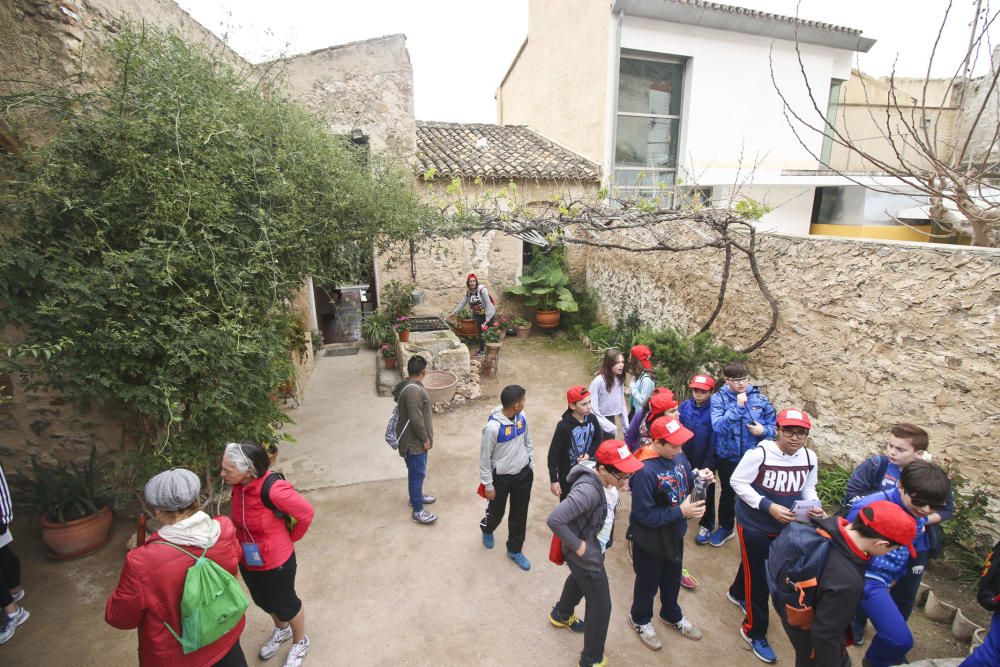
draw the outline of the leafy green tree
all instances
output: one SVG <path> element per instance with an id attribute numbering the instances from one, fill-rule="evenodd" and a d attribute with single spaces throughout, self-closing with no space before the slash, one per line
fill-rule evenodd
<path id="1" fill-rule="evenodd" d="M 8 323 L 25 329 L 34 345 L 53 346 L 68 338 L 73 344 L 42 362 L 38 380 L 59 388 L 71 399 L 122 406 L 134 417 L 136 461 L 154 467 L 185 465 L 206 472 L 213 470 L 223 443 L 240 438 L 265 438 L 282 414 L 271 396 L 275 387 L 292 373 L 289 351 L 302 346 L 301 327 L 290 326 L 290 301 L 308 274 L 328 284 L 354 282 L 370 269 L 373 253 L 393 242 L 421 238 L 435 215 L 417 201 L 408 173 L 374 157 L 370 163 L 357 158 L 346 141 L 327 132 L 322 121 L 270 91 L 273 82 L 250 70 L 238 72 L 202 50 L 147 28 L 124 27 L 107 47 L 117 75 L 112 86 L 89 85 L 86 92 L 8 94 L 1 121 L 16 130 L 31 102 L 45 105 L 34 112 L 59 121 L 59 131 L 45 144 L 17 155 L 3 155 L 0 195 L 6 218 L 0 250 L 0 300 Z"/>

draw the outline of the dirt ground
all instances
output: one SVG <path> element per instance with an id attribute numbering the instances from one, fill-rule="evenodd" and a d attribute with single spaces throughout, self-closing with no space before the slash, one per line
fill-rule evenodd
<path id="1" fill-rule="evenodd" d="M 393 401 L 374 394 L 374 354 L 366 350 L 353 357 L 321 358 L 290 430 L 299 442 L 284 446 L 279 465 L 317 507 L 316 521 L 298 547 L 298 591 L 304 602 L 312 651 L 306 662 L 313 665 L 576 665 L 583 638 L 550 626 L 545 617 L 558 596 L 567 571 L 546 561 L 550 534 L 544 520 L 558 500 L 549 493 L 544 461 L 552 431 L 565 406 L 565 389 L 588 380 L 594 361 L 584 352 L 537 335 L 528 340 L 508 340 L 504 345 L 499 378 L 484 380 L 484 398 L 437 417 L 425 491 L 439 497 L 431 509 L 441 517 L 433 527 L 412 523 L 406 502 L 405 465 L 383 442 L 382 431 Z M 14 526 L 27 595 L 23 603 L 33 616 L 0 651 L 0 665 L 107 666 L 135 664 L 136 633 L 113 630 L 102 621 L 105 601 L 116 582 L 131 522 L 119 520 L 113 542 L 98 554 L 66 564 L 47 561 L 33 525 L 22 516 Z M 737 634 L 742 614 L 724 596 L 739 561 L 735 539 L 719 549 L 694 546 L 690 530 L 685 565 L 702 581 L 697 591 L 680 591 L 684 613 L 705 632 L 701 642 L 685 639 L 670 627 L 656 625 L 665 649 L 654 653 L 645 648 L 624 621 L 631 599 L 632 578 L 623 540 L 628 508 L 626 496 L 607 563 L 614 605 L 606 648 L 609 665 L 695 664 L 760 665 Z M 526 413 L 536 447 L 536 470 L 525 551 L 533 566 L 525 573 L 504 557 L 505 523 L 497 532 L 497 548 L 483 548 L 478 524 L 486 504 L 477 496 L 479 436 L 483 424 L 503 385 L 518 383 L 527 389 Z M 917 643 L 910 660 L 962 654 L 946 630 L 915 613 L 913 624 Z M 255 654 L 271 628 L 268 617 L 251 606 L 242 643 L 251 665 L 264 664 Z M 769 637 L 781 663 L 792 664 L 793 654 L 779 625 L 773 624 Z M 860 665 L 860 651 L 852 653 Z"/>

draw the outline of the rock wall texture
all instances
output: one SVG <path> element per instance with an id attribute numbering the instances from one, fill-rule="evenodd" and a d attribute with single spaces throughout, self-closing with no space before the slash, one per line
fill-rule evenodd
<path id="1" fill-rule="evenodd" d="M 387 152 L 403 159 L 410 159 L 415 151 L 416 122 L 414 117 L 412 68 L 406 48 L 404 35 L 399 34 L 335 46 L 288 58 L 261 66 L 278 65 L 286 89 L 297 102 L 319 113 L 328 120 L 330 132 L 349 136 L 352 130 L 359 129 L 369 136 L 371 150 L 381 153 Z"/>
<path id="2" fill-rule="evenodd" d="M 764 234 L 759 237 L 759 263 L 762 274 L 778 302 L 780 311 L 776 333 L 750 357 L 751 375 L 778 408 L 801 406 L 815 417 L 811 442 L 821 457 L 857 460 L 884 447 L 888 428 L 897 421 L 912 421 L 928 429 L 935 460 L 978 482 L 995 484 L 1000 443 L 1000 250 L 824 238 L 798 238 Z M 617 304 L 638 309 L 645 324 L 657 328 L 676 326 L 689 333 L 697 331 L 713 310 L 721 278 L 722 252 L 712 249 L 686 253 L 638 254 L 591 248 L 586 267 L 588 284 L 602 295 L 603 316 L 611 322 L 618 316 Z M 734 264 L 726 304 L 712 329 L 724 340 L 739 348 L 757 340 L 768 324 L 769 309 L 753 282 L 745 258 Z M 994 486 L 994 498 L 1000 498 L 1000 487 Z"/>

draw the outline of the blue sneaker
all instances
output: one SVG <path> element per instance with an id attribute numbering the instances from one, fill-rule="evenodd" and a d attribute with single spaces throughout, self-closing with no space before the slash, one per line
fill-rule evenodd
<path id="1" fill-rule="evenodd" d="M 711 534 L 711 530 L 708 528 L 703 526 L 699 528 L 699 529 L 697 534 L 695 538 L 695 543 L 698 545 L 703 545 L 708 543 Z"/>
<path id="2" fill-rule="evenodd" d="M 494 546 L 494 538 L 493 533 L 482 533 L 482 541 L 484 546 L 488 549 L 492 549 Z"/>
<path id="3" fill-rule="evenodd" d="M 585 630 L 585 622 L 574 614 L 571 614 L 566 620 L 559 617 L 554 608 L 548 617 L 550 622 L 554 627 L 566 628 L 575 633 L 583 633 Z"/>
<path id="4" fill-rule="evenodd" d="M 710 534 L 708 542 L 712 547 L 720 547 L 735 536 L 734 529 L 731 528 L 727 529 L 720 526 Z"/>
<path id="5" fill-rule="evenodd" d="M 772 664 L 777 662 L 777 658 L 770 646 L 766 638 L 758 639 L 752 639 L 746 635 L 742 627 L 739 632 L 743 638 L 750 646 L 752 651 L 757 658 L 766 663 Z"/>
<path id="6" fill-rule="evenodd" d="M 727 600 L 733 604 L 739 607 L 746 617 L 746 605 L 745 601 L 735 598 L 731 593 L 727 591 L 726 596 Z"/>
<path id="7" fill-rule="evenodd" d="M 530 563 L 526 557 L 520 552 L 514 553 L 508 551 L 506 555 L 518 565 L 521 569 L 526 571 L 530 570 Z"/>

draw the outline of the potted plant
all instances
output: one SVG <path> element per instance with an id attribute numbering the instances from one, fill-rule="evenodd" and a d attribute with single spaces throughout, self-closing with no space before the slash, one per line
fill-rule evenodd
<path id="1" fill-rule="evenodd" d="M 506 328 L 498 319 L 489 324 L 484 323 L 481 328 L 483 337 L 488 347 L 492 345 L 499 347 L 502 342 Z"/>
<path id="2" fill-rule="evenodd" d="M 98 550 L 110 541 L 113 517 L 107 498 L 108 492 L 98 462 L 96 447 L 92 447 L 87 463 L 79 463 L 47 465 L 32 457 L 30 473 L 17 477 L 25 493 L 26 503 L 41 515 L 42 540 L 49 550 L 49 558 L 63 560 L 85 556 Z"/>
<path id="3" fill-rule="evenodd" d="M 478 335 L 479 329 L 475 319 L 468 307 L 464 307 L 459 312 L 456 317 L 459 323 L 457 334 L 463 336 L 474 336 Z"/>
<path id="4" fill-rule="evenodd" d="M 563 269 L 557 257 L 550 255 L 541 255 L 533 265 L 533 273 L 521 277 L 521 284 L 512 286 L 505 291 L 526 297 L 524 304 L 529 307 L 536 307 L 536 323 L 542 328 L 553 328 L 558 326 L 561 312 L 577 312 L 578 305 L 568 287 L 569 277 Z"/>
<path id="5" fill-rule="evenodd" d="M 383 357 L 386 369 L 391 370 L 396 368 L 396 351 L 394 347 L 388 343 L 383 343 L 381 347 L 381 353 Z"/>
<path id="6" fill-rule="evenodd" d="M 517 333 L 516 334 L 519 339 L 524 339 L 530 337 L 531 326 L 530 322 L 519 316 L 514 318 L 513 323 Z"/>
<path id="7" fill-rule="evenodd" d="M 361 332 L 362 336 L 367 342 L 372 349 L 378 349 L 381 342 L 391 337 L 393 327 L 388 317 L 383 313 L 376 311 L 365 316 L 361 324 Z"/>
<path id="8" fill-rule="evenodd" d="M 400 342 L 407 342 L 409 339 L 410 325 L 409 318 L 405 315 L 399 317 L 393 325 L 398 335 Z"/>

